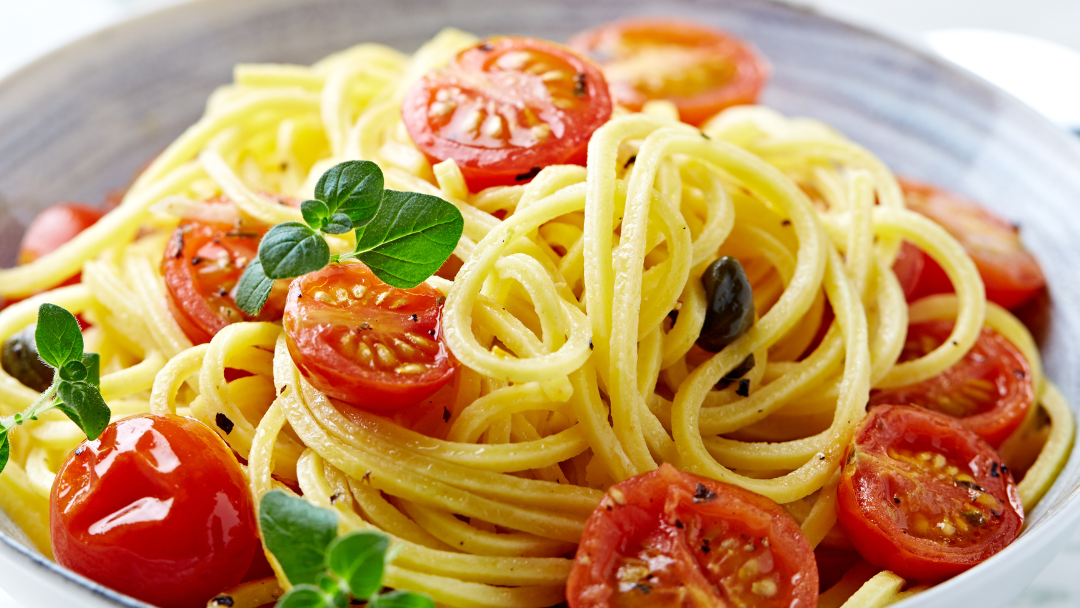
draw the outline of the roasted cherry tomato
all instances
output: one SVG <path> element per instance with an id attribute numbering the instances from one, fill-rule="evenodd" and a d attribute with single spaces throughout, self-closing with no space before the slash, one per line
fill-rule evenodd
<path id="1" fill-rule="evenodd" d="M 65 202 L 52 205 L 38 214 L 27 228 L 20 245 L 18 260 L 19 264 L 27 264 L 50 253 L 69 241 L 103 217 L 107 210 L 80 203 Z"/>
<path id="2" fill-rule="evenodd" d="M 442 339 L 440 321 L 444 297 L 425 283 L 411 289 L 399 289 L 382 282 L 362 263 L 342 263 L 295 279 L 290 286 L 284 316 L 284 324 L 288 345 L 294 361 L 313 385 L 330 396 L 370 411 L 387 412 L 418 403 L 434 393 L 451 379 L 457 367 Z"/>
<path id="3" fill-rule="evenodd" d="M 908 208 L 923 214 L 938 223 L 959 241 L 973 260 L 985 285 L 986 298 L 1010 310 L 1027 302 L 1045 286 L 1045 278 L 1037 261 L 1020 241 L 1017 227 L 977 205 L 932 186 L 901 180 Z M 924 270 L 912 299 L 934 294 L 953 292 L 952 285 L 938 264 L 927 256 Z"/>
<path id="4" fill-rule="evenodd" d="M 979 435 L 994 447 L 999 446 L 1024 420 L 1034 400 L 1033 380 L 1029 362 L 1015 346 L 994 330 L 984 327 L 972 349 L 957 363 L 937 376 L 913 385 L 872 391 L 870 405 L 892 404 L 918 406 L 958 418 L 961 424 Z M 953 321 L 935 321 L 910 325 L 901 361 L 916 359 L 939 347 L 949 336 L 953 327 Z"/>
<path id="5" fill-rule="evenodd" d="M 838 494 L 838 516 L 853 545 L 866 560 L 912 581 L 935 582 L 949 578 L 980 563 L 1009 544 L 1017 537 L 1024 518 L 1021 500 L 1011 475 L 994 450 L 983 440 L 951 417 L 918 408 L 891 405 L 874 408 L 858 427 L 844 463 Z"/>
<path id="6" fill-rule="evenodd" d="M 567 163 L 583 164 L 590 135 L 610 118 L 612 106 L 606 81 L 597 65 L 562 46 L 546 41 L 521 37 L 495 37 L 457 54 L 445 69 L 427 74 L 407 93 L 401 108 L 404 123 L 413 141 L 434 162 L 454 158 L 472 191 L 491 186 L 521 184 L 531 179 L 544 166 Z"/>
<path id="7" fill-rule="evenodd" d="M 665 463 L 658 469 L 613 485 L 587 522 L 568 582 L 567 597 L 570 608 L 671 606 L 680 607 L 749 606 L 764 608 L 816 605 L 819 581 L 813 551 L 797 523 L 773 501 L 738 487 L 685 473 Z"/>
<path id="8" fill-rule="evenodd" d="M 50 524 L 52 542 L 57 561 L 69 569 L 133 597 L 164 608 L 204 606 L 217 592 L 241 582 L 259 548 L 254 511 L 246 480 L 231 450 L 212 430 L 195 420 L 174 416 L 140 415 L 111 423 L 99 439 L 81 444 L 61 467 L 52 490 Z"/>
<path id="9" fill-rule="evenodd" d="M 765 60 L 746 43 L 726 33 L 691 22 L 648 18 L 631 18 L 602 25 L 579 34 L 568 42 L 570 47 L 586 54 L 600 64 L 616 102 L 635 111 L 640 110 L 646 101 L 660 99 L 668 100 L 676 104 L 682 120 L 691 124 L 699 124 L 723 109 L 734 105 L 754 103 L 770 71 Z"/>
<path id="10" fill-rule="evenodd" d="M 259 243 L 267 228 L 259 226 L 237 227 L 233 225 L 187 221 L 181 224 L 176 230 L 166 249 L 162 267 L 169 305 L 174 317 L 184 332 L 194 344 L 208 343 L 217 332 L 232 323 L 245 320 L 277 321 L 282 315 L 288 281 L 278 281 L 265 306 L 256 318 L 242 312 L 235 303 L 235 288 L 249 261 L 256 259 Z"/>

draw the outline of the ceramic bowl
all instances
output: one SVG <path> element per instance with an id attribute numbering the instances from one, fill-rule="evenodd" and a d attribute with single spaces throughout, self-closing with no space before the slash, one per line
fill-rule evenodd
<path id="1" fill-rule="evenodd" d="M 230 81 L 232 65 L 239 62 L 309 62 L 355 43 L 372 40 L 410 52 L 447 24 L 482 34 L 523 33 L 559 40 L 593 24 L 629 15 L 673 15 L 721 27 L 754 42 L 769 59 L 775 71 L 762 101 L 786 114 L 821 118 L 875 153 L 899 174 L 941 185 L 978 200 L 1021 225 L 1023 239 L 1046 270 L 1051 304 L 1038 333 L 1048 375 L 1072 403 L 1080 405 L 1080 306 L 1075 271 L 1080 262 L 1080 146 L 1028 108 L 1001 91 L 926 54 L 858 28 L 782 4 L 750 0 L 550 0 L 539 2 L 376 0 L 202 0 L 143 16 L 89 36 L 36 62 L 0 83 L 0 264 L 12 264 L 22 229 L 41 208 L 58 200 L 100 200 L 108 190 L 123 187 L 137 169 L 197 119 L 212 88 Z M 1075 453 L 1057 483 L 1029 517 L 1027 529 L 1014 544 L 980 566 L 901 604 L 905 607 L 1003 606 L 1020 593 L 1069 540 L 1080 518 L 1080 464 Z M 18 532 L 0 524 L 0 568 L 0 585 L 25 606 L 146 606 L 60 568 L 27 546 Z"/>

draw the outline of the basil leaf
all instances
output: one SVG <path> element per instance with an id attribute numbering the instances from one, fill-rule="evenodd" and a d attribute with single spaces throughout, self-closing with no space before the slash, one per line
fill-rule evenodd
<path id="1" fill-rule="evenodd" d="M 348 583 L 353 597 L 357 599 L 367 599 L 381 588 L 387 548 L 389 543 L 385 535 L 372 532 L 356 532 L 336 539 L 327 549 L 327 564 L 330 570 Z"/>
<path id="2" fill-rule="evenodd" d="M 87 376 L 85 380 L 87 383 L 100 388 L 100 355 L 96 353 L 87 353 L 83 355 L 82 364 L 87 368 Z"/>
<path id="3" fill-rule="evenodd" d="M 322 269 L 329 263 L 330 250 L 322 235 L 301 222 L 286 222 L 275 226 L 264 236 L 259 248 L 259 256 L 264 274 L 271 279 L 281 279 L 295 277 Z"/>
<path id="4" fill-rule="evenodd" d="M 420 594 L 403 590 L 395 590 L 388 593 L 376 595 L 367 603 L 367 608 L 435 608 L 435 604 L 432 598 L 425 594 Z"/>
<path id="5" fill-rule="evenodd" d="M 85 365 L 80 361 L 70 361 L 60 369 L 60 376 L 62 380 L 73 382 L 86 380 L 88 375 L 88 371 Z"/>
<path id="6" fill-rule="evenodd" d="M 340 212 L 348 216 L 354 225 L 361 225 L 374 216 L 383 198 L 384 179 L 380 167 L 371 161 L 348 161 L 334 166 L 322 175 L 315 188 L 315 197 L 327 204 L 331 214 Z"/>
<path id="7" fill-rule="evenodd" d="M 273 289 L 274 281 L 267 276 L 263 270 L 261 259 L 255 258 L 248 265 L 238 283 L 237 288 L 236 303 L 241 310 L 250 315 L 255 316 L 261 311 Z"/>
<path id="8" fill-rule="evenodd" d="M 0 432 L 0 473 L 4 470 L 9 459 L 10 453 L 10 447 L 7 435 L 8 434 L 6 428 Z"/>
<path id="9" fill-rule="evenodd" d="M 82 381 L 71 382 L 63 381 L 58 386 L 58 393 L 59 399 L 56 406 L 83 430 L 89 440 L 97 439 L 109 423 L 111 415 L 111 411 L 103 399 L 99 390 L 89 383 Z"/>
<path id="10" fill-rule="evenodd" d="M 261 501 L 259 519 L 266 546 L 277 559 L 289 581 L 295 585 L 316 583 L 325 568 L 327 548 L 337 536 L 337 515 L 331 511 L 311 505 L 302 499 L 289 496 L 283 492 L 275 490 L 266 494 Z"/>
<path id="11" fill-rule="evenodd" d="M 81 360 L 83 353 L 84 343 L 79 323 L 69 311 L 57 305 L 46 303 L 39 306 L 37 326 L 35 332 L 35 339 L 40 357 L 48 364 L 53 367 L 59 369 L 69 362 Z"/>
<path id="12" fill-rule="evenodd" d="M 278 601 L 275 608 L 330 608 L 336 606 L 327 600 L 330 599 L 316 586 L 309 584 L 302 584 L 295 586 L 283 596 Z"/>
<path id="13" fill-rule="evenodd" d="M 353 225 L 351 219 L 347 215 L 340 213 L 335 213 L 327 220 L 326 224 L 322 227 L 322 231 L 328 234 L 342 234 L 351 230 Z"/>
<path id="14" fill-rule="evenodd" d="M 331 215 L 330 209 L 323 201 L 317 200 L 306 200 L 301 203 L 301 212 L 305 222 L 313 229 L 318 230 L 322 229 L 326 219 Z"/>
<path id="15" fill-rule="evenodd" d="M 451 255 L 463 231 L 463 218 L 455 206 L 435 196 L 418 193 L 387 190 L 376 215 L 364 226 L 357 229 L 357 256 L 383 281 L 397 288 L 412 288 L 429 278 Z"/>

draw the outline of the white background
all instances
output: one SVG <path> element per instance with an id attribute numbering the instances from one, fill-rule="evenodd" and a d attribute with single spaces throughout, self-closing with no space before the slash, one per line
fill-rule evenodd
<path id="1" fill-rule="evenodd" d="M 1080 51 L 1080 0 L 798 0 L 791 3 L 808 6 L 921 45 L 925 31 L 947 28 L 984 28 L 1035 36 Z M 129 16 L 156 9 L 183 0 L 0 0 L 0 77 L 71 40 Z M 1014 604 L 1013 608 L 1062 608 L 1080 606 L 1080 538 L 1079 534 Z M 0 608 L 20 608 L 4 592 L 0 589 Z M 1080 80 L 1080 74 L 1055 74 L 1056 78 Z"/>

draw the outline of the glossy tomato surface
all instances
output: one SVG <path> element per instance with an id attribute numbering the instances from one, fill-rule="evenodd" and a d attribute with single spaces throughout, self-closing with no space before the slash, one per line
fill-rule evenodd
<path id="1" fill-rule="evenodd" d="M 55 250 L 95 223 L 105 215 L 107 210 L 81 203 L 67 202 L 52 205 L 39 213 L 29 225 L 21 241 L 18 257 L 19 264 L 29 263 Z"/>
<path id="2" fill-rule="evenodd" d="M 769 608 L 816 605 L 818 590 L 818 576 L 813 551 L 797 523 L 773 501 L 738 487 L 685 473 L 665 463 L 661 468 L 613 485 L 587 522 L 568 583 L 567 597 L 570 608 L 670 606 L 679 607 L 749 606 Z"/>
<path id="3" fill-rule="evenodd" d="M 1025 515 L 1014 480 L 994 450 L 981 438 L 950 417 L 920 408 L 888 405 L 873 409 L 857 429 L 844 463 L 838 493 L 838 519 L 858 552 L 868 561 L 908 579 L 926 582 L 941 581 L 979 564 L 1011 543 L 1019 533 Z"/>
<path id="4" fill-rule="evenodd" d="M 987 299 L 1011 310 L 1028 301 L 1044 288 L 1046 281 L 1037 260 L 1024 247 L 1019 238 L 1018 228 L 976 204 L 932 186 L 904 180 L 900 180 L 908 208 L 926 216 L 938 223 L 959 241 L 974 262 L 985 285 Z M 925 255 L 925 267 L 917 287 L 911 296 L 912 300 L 929 295 L 952 292 L 953 288 L 941 267 Z"/>
<path id="5" fill-rule="evenodd" d="M 646 101 L 661 99 L 674 102 L 682 120 L 691 124 L 699 124 L 723 109 L 735 105 L 754 103 L 768 76 L 769 69 L 765 60 L 746 43 L 727 33 L 687 21 L 649 18 L 631 18 L 602 25 L 579 34 L 569 41 L 569 46 L 587 55 L 601 65 L 616 102 L 632 110 L 640 110 Z"/>
<path id="6" fill-rule="evenodd" d="M 506 36 L 488 39 L 456 55 L 444 69 L 426 74 L 407 94 L 401 107 L 403 121 L 413 141 L 434 162 L 454 158 L 471 190 L 475 191 L 489 186 L 522 184 L 530 180 L 541 168 L 555 164 L 584 164 L 587 145 L 592 132 L 607 121 L 613 109 L 607 85 L 599 68 L 589 60 L 558 44 L 531 38 Z"/>
<path id="7" fill-rule="evenodd" d="M 332 397 L 373 412 L 390 412 L 419 402 L 436 392 L 451 379 L 457 367 L 442 339 L 440 319 L 444 297 L 425 283 L 411 289 L 399 289 L 382 282 L 362 263 L 342 263 L 295 279 L 290 286 L 284 314 L 284 325 L 289 349 L 296 364 L 315 387 Z"/>
<path id="8" fill-rule="evenodd" d="M 994 330 L 984 327 L 972 349 L 957 363 L 937 376 L 913 385 L 872 391 L 870 405 L 892 404 L 917 406 L 939 412 L 959 419 L 960 423 L 979 435 L 994 447 L 998 447 L 1022 423 L 1034 401 L 1033 379 L 1029 363 L 1014 345 Z M 942 344 L 949 336 L 953 327 L 953 321 L 934 321 L 910 325 L 900 361 L 906 361 L 922 357 Z"/>
<path id="9" fill-rule="evenodd" d="M 281 318 L 288 282 L 279 280 L 258 317 L 253 317 L 240 310 L 235 301 L 236 287 L 248 263 L 257 258 L 259 244 L 267 229 L 262 226 L 240 226 L 208 222 L 186 221 L 177 228 L 165 251 L 162 267 L 170 309 L 183 331 L 194 344 L 208 343 L 217 332 L 233 322 L 256 320 L 273 321 Z"/>
<path id="10" fill-rule="evenodd" d="M 218 592 L 241 581 L 259 548 L 253 505 L 245 479 L 231 450 L 212 430 L 195 420 L 174 416 L 140 415 L 111 423 L 99 439 L 81 444 L 61 467 L 52 490 L 50 520 L 51 536 L 56 559 L 61 565 L 98 582 L 139 599 L 165 608 L 202 606 Z"/>

